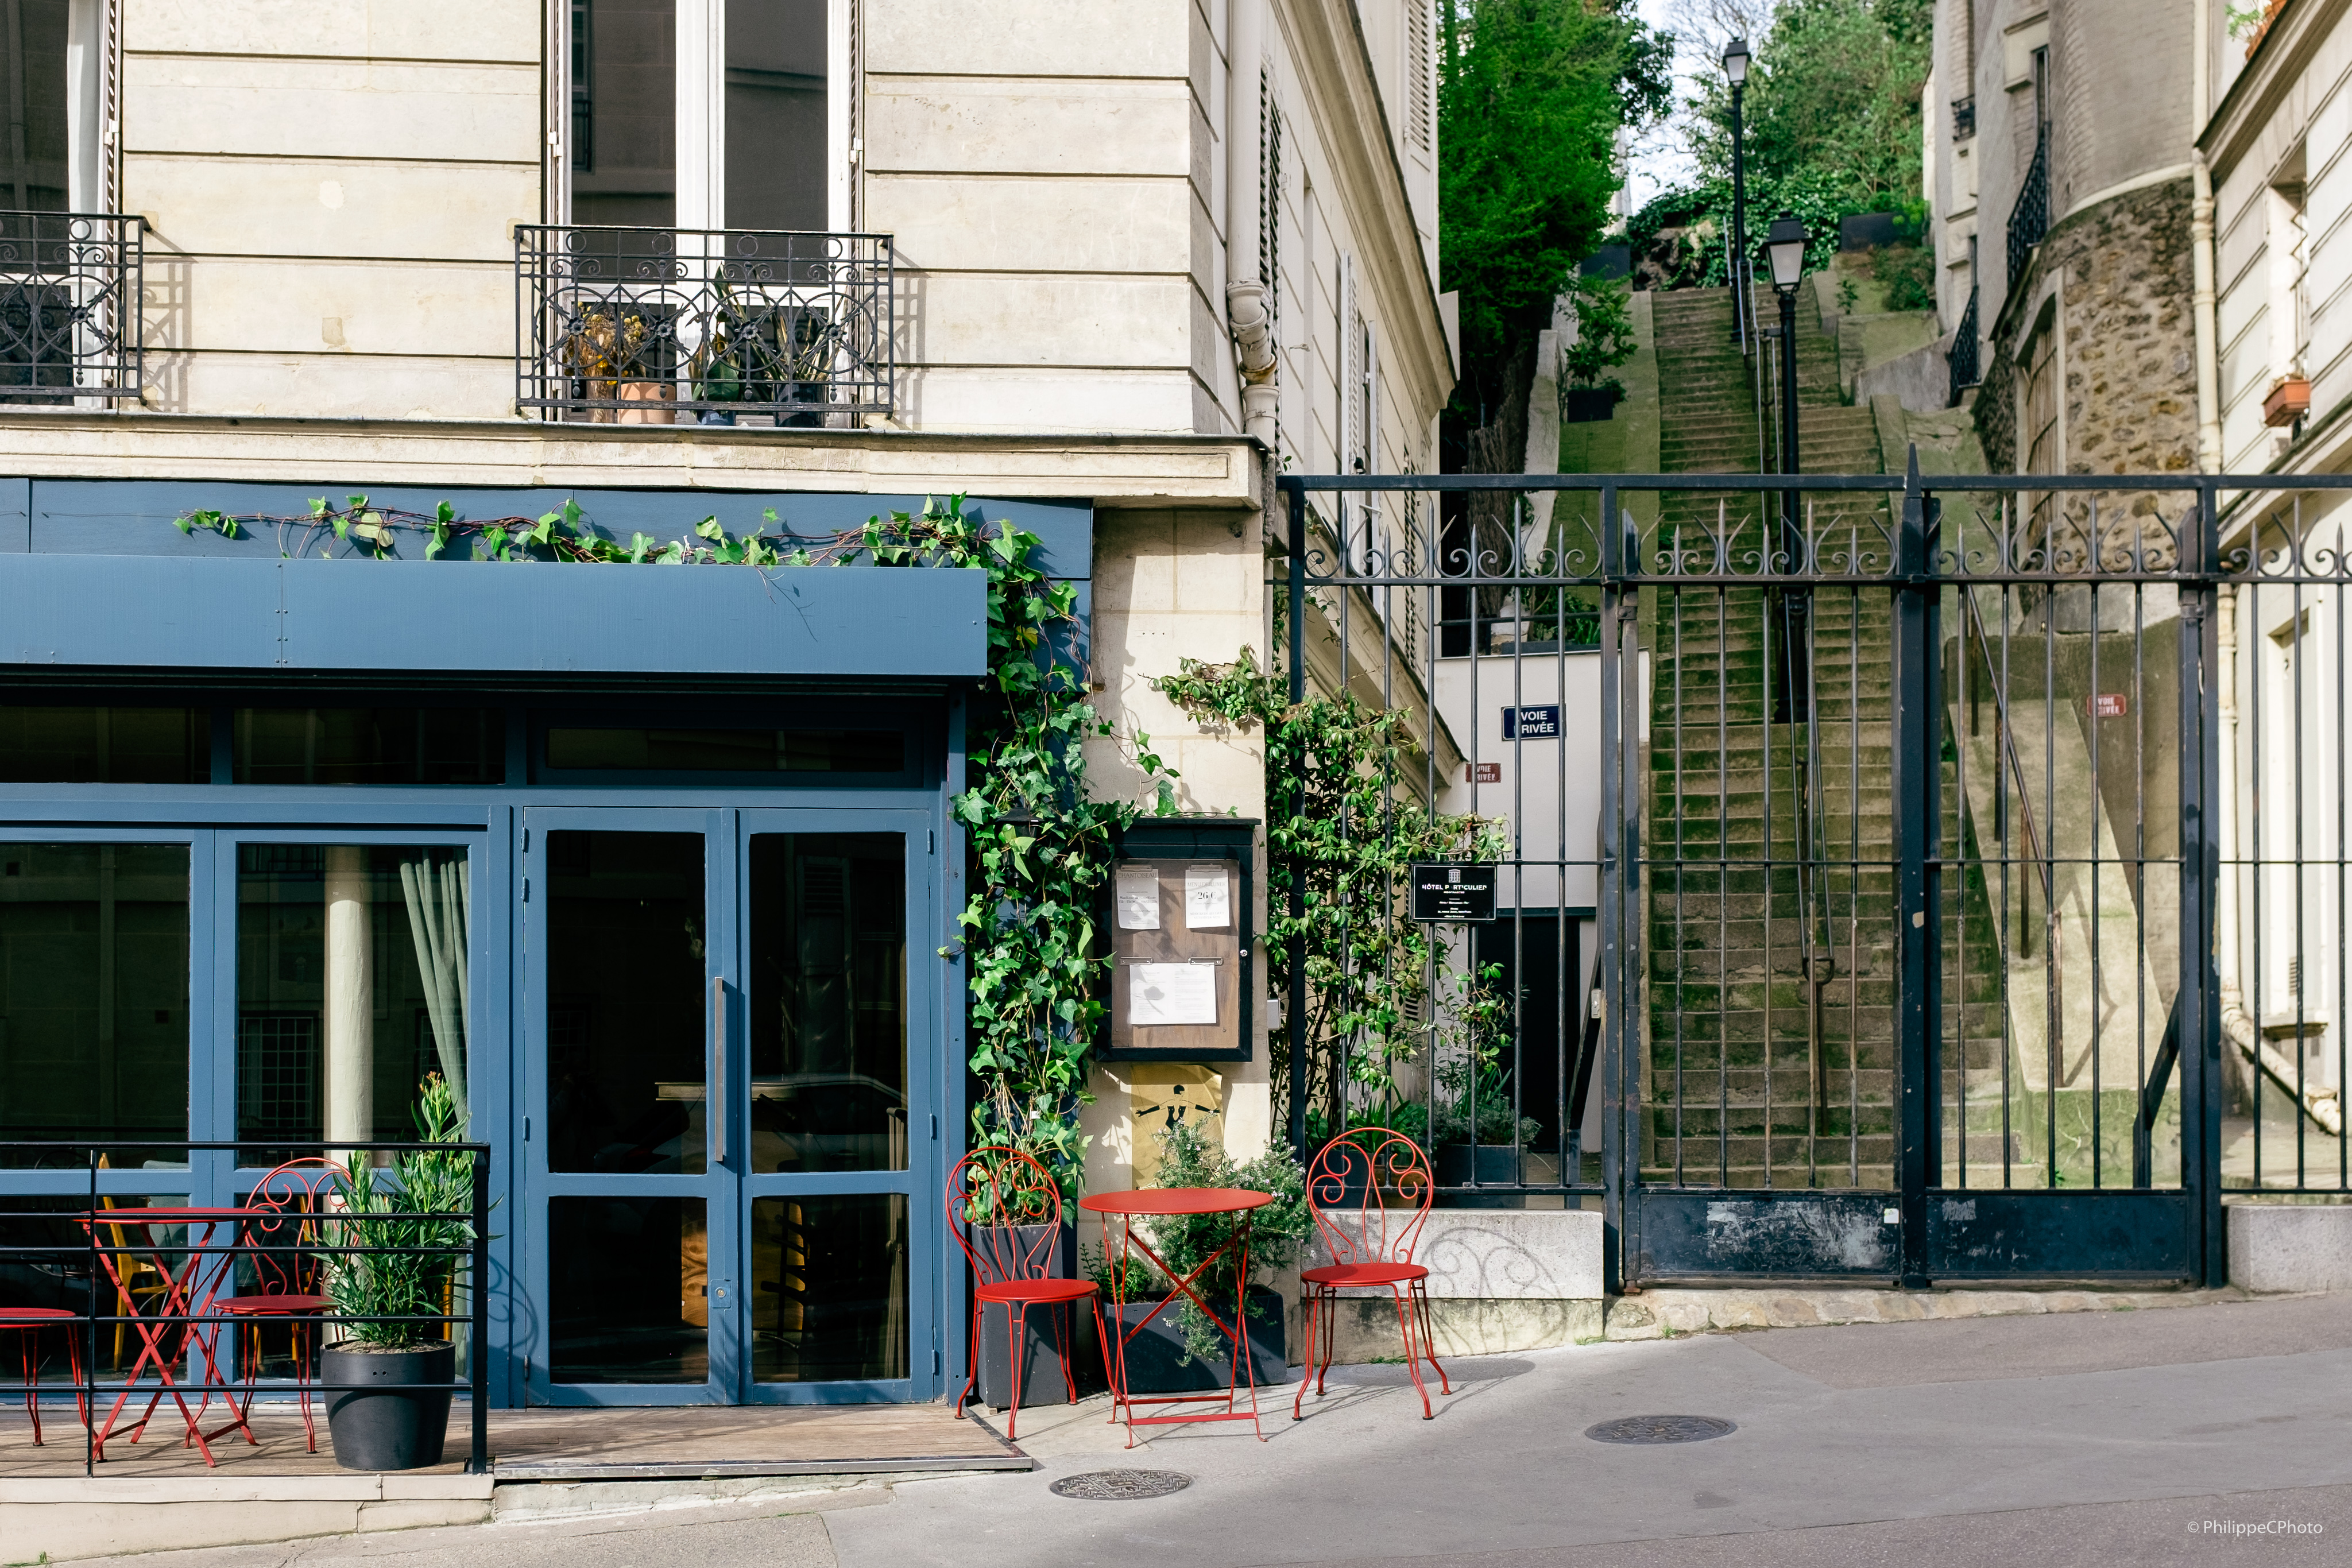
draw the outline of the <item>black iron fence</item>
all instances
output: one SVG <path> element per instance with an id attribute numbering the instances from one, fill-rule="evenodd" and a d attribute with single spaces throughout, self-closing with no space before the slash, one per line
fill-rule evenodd
<path id="1" fill-rule="evenodd" d="M 138 215 L 0 211 L 0 403 L 67 405 L 140 398 L 144 356 L 140 322 L 145 219 Z"/>
<path id="2" fill-rule="evenodd" d="M 551 419 L 612 423 L 705 423 L 824 428 L 893 411 L 895 388 L 894 252 L 889 235 L 873 234 L 537 225 L 517 226 L 518 404 Z"/>
<path id="3" fill-rule="evenodd" d="M 1400 1125 L 1436 1145 L 1442 1202 L 1607 1208 L 1622 1280 L 1782 1274 L 2221 1279 L 2220 1204 L 2227 1193 L 2352 1193 L 2341 1115 L 2352 873 L 2343 724 L 2352 715 L 2351 478 L 1921 476 L 1286 476 L 1289 557 L 1270 584 L 1277 664 L 1297 706 L 1385 714 L 1394 743 L 1358 759 L 1376 783 L 1336 797 L 1339 847 L 1284 824 L 1336 757 L 1268 741 L 1276 977 L 1290 997 L 1275 1079 L 1285 1123 L 1302 1147 L 1350 1124 Z M 1486 903 L 1415 908 L 1416 859 L 1489 890 Z"/>
<path id="4" fill-rule="evenodd" d="M 0 1308 L 34 1309 L 39 1318 L 0 1316 L 0 1330 L 24 1335 L 26 1373 L 50 1423 L 79 1415 L 84 1474 L 97 1474 L 104 1443 L 125 1444 L 151 1419 L 182 1417 L 199 1443 L 241 1427 L 259 1398 L 309 1401 L 384 1388 L 321 1376 L 320 1354 L 371 1330 L 406 1326 L 408 1341 L 454 1343 L 465 1355 L 455 1381 L 399 1384 L 402 1394 L 467 1396 L 467 1473 L 488 1473 L 490 1146 L 485 1143 L 338 1141 L 264 1168 L 238 1166 L 257 1152 L 247 1143 L 108 1140 L 106 1144 L 0 1141 Z M 405 1157 L 438 1161 L 441 1185 L 464 1193 L 464 1201 L 413 1209 L 396 1170 Z M 402 1312 L 367 1310 L 406 1294 L 441 1310 Z M 217 1402 L 227 1417 L 220 1430 L 202 1435 L 205 1418 Z M 369 1275 L 411 1275 L 408 1284 L 371 1284 Z"/>

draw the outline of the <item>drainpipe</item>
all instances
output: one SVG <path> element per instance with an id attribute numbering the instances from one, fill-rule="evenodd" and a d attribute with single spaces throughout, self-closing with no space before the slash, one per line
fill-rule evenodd
<path id="1" fill-rule="evenodd" d="M 1260 229 L 1261 71 L 1265 50 L 1265 0 L 1230 0 L 1227 137 L 1227 302 L 1230 328 L 1240 361 L 1244 430 L 1271 450 L 1275 442 L 1279 392 L 1268 288 L 1259 277 Z"/>
<path id="2" fill-rule="evenodd" d="M 2219 473 L 2222 465 L 2221 430 L 2218 382 L 2218 339 L 2214 221 L 2215 204 L 2210 165 L 2200 141 L 2210 112 L 2210 0 L 2197 0 L 2193 8 L 2191 166 L 2192 170 L 2192 211 L 2193 328 L 2195 346 L 2199 465 L 2204 473 Z"/>

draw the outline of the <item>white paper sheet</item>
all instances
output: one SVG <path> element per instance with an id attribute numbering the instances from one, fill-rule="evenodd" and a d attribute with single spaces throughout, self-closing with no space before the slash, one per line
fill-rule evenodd
<path id="1" fill-rule="evenodd" d="M 1184 908 L 1188 929 L 1223 929 L 1232 924 L 1226 867 L 1222 864 L 1198 864 L 1186 867 Z"/>
<path id="2" fill-rule="evenodd" d="M 1118 866 L 1115 882 L 1118 928 L 1124 930 L 1157 930 L 1160 928 L 1158 868 L 1150 863 L 1129 863 Z"/>
<path id="3" fill-rule="evenodd" d="M 1174 962 L 1136 964 L 1129 967 L 1129 1001 L 1128 1021 L 1133 1027 L 1169 1025 L 1213 1025 L 1216 1022 L 1217 966 Z"/>

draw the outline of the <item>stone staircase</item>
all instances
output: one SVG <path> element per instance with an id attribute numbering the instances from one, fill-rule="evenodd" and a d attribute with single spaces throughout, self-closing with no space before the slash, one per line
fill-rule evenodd
<path id="1" fill-rule="evenodd" d="M 1771 723 L 1770 622 L 1779 611 L 1763 589 L 1695 587 L 1654 593 L 1644 612 L 1653 664 L 1645 821 L 1649 1029 L 1644 1057 L 1643 1180 L 1695 1186 L 1886 1187 L 1892 1185 L 1896 1051 L 1891 746 L 1891 600 L 1884 591 L 1818 590 L 1811 599 L 1815 725 Z M 1652 300 L 1661 376 L 1661 461 L 1668 473 L 1755 472 L 1758 434 L 1752 373 L 1732 340 L 1727 290 L 1662 292 Z M 1966 1059 L 1972 1083 L 1999 1071 L 1999 964 L 1986 920 L 1963 918 L 1963 891 L 1951 877 L 1944 916 L 1947 1070 Z M 1871 411 L 1840 402 L 1834 343 L 1822 332 L 1809 293 L 1801 299 L 1799 343 L 1801 470 L 1841 475 L 1883 471 Z M 1661 507 L 1661 538 L 1706 562 L 1717 534 L 1730 532 L 1734 570 L 1768 538 L 1768 514 L 1755 494 L 1673 493 Z M 1827 493 L 1813 498 L 1812 527 L 1877 550 L 1890 518 L 1877 497 L 1858 503 Z M 1971 1169 L 2000 1162 L 1997 1130 L 1967 1135 Z M 1946 1168 L 1957 1168 L 1961 1130 L 1948 1115 Z M 1801 807 L 1807 747 L 1817 746 L 1811 800 Z M 1957 1105 L 1957 1071 L 1948 1071 L 1947 1102 Z"/>

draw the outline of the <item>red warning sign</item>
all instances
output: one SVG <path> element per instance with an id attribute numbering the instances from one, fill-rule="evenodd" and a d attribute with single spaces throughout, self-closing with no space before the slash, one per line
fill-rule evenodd
<path id="1" fill-rule="evenodd" d="M 2127 695 L 2124 694 L 2098 694 L 2091 697 L 2089 702 L 2090 715 L 2093 718 L 2109 718 L 2125 716 L 2127 713 Z"/>

